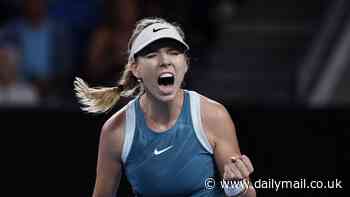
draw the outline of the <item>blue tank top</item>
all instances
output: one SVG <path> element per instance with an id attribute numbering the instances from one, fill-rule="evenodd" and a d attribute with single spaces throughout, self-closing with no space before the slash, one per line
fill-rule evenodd
<path id="1" fill-rule="evenodd" d="M 200 120 L 200 98 L 197 93 L 189 91 L 185 91 L 183 104 L 181 112 L 174 126 L 164 132 L 158 133 L 155 132 L 147 126 L 144 114 L 140 106 L 139 97 L 130 102 L 127 106 L 126 121 L 122 158 L 126 175 L 131 185 L 136 196 L 156 197 L 158 196 L 195 197 L 204 196 L 213 197 L 224 196 L 223 191 L 218 188 L 211 190 L 205 189 L 205 180 L 208 178 L 213 178 L 217 173 L 216 167 L 212 152 L 212 149 L 203 131 Z"/>

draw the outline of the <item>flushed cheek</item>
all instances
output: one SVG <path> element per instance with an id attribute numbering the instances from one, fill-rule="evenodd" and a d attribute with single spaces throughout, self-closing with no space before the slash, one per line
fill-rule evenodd
<path id="1" fill-rule="evenodd" d="M 145 77 L 144 82 L 149 86 L 154 86 L 154 87 L 158 85 L 157 82 L 157 76 L 153 75 L 155 74 L 150 74 L 146 76 Z"/>
<path id="2" fill-rule="evenodd" d="M 144 81 L 148 81 L 153 79 L 156 78 L 156 70 L 153 66 L 148 64 L 145 64 L 141 66 L 143 66 L 143 67 L 141 71 L 141 79 L 142 77 Z"/>
<path id="3" fill-rule="evenodd" d="M 177 69 L 176 70 L 176 79 L 177 77 L 176 81 L 181 84 L 183 80 L 186 73 L 187 67 L 187 65 L 186 65 L 182 67 L 180 67 Z"/>
<path id="4" fill-rule="evenodd" d="M 177 86 L 181 86 L 182 83 L 184 79 L 184 73 L 180 73 L 177 75 L 176 84 L 177 82 Z"/>

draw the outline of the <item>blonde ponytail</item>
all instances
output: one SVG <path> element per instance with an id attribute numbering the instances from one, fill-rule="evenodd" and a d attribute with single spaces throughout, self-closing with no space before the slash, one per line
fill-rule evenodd
<path id="1" fill-rule="evenodd" d="M 83 106 L 81 109 L 90 113 L 103 113 L 107 111 L 113 107 L 119 100 L 121 96 L 126 97 L 133 97 L 141 94 L 145 91 L 142 85 L 132 73 L 131 68 L 131 64 L 126 64 L 124 71 L 121 78 L 118 83 L 119 85 L 115 87 L 91 87 L 82 79 L 76 76 L 74 83 L 74 88 L 77 98 L 78 96 L 79 101 Z"/>
<path id="2" fill-rule="evenodd" d="M 87 83 L 83 80 L 80 78 L 76 77 L 74 83 L 74 90 L 76 91 L 76 95 L 79 99 L 80 103 L 83 105 L 82 110 L 92 113 L 102 113 L 107 111 L 113 107 L 117 102 L 120 98 L 120 95 L 122 91 L 122 87 L 121 86 L 115 87 L 107 87 L 95 88 L 89 87 Z"/>

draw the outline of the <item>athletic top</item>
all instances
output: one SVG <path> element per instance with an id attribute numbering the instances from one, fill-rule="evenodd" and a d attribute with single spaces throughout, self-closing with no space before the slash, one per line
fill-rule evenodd
<path id="1" fill-rule="evenodd" d="M 211 190 L 205 188 L 205 180 L 209 178 L 214 178 L 218 173 L 213 156 L 213 150 L 202 128 L 200 112 L 200 95 L 192 91 L 185 91 L 184 96 L 184 100 L 181 112 L 174 126 L 164 132 L 158 133 L 149 128 L 146 122 L 144 114 L 140 106 L 139 97 L 133 100 L 127 105 L 126 114 L 125 131 L 122 155 L 123 166 L 128 180 L 130 183 L 136 196 L 155 197 L 159 196 L 194 197 L 204 196 L 209 197 L 220 197 L 224 196 L 224 192 L 217 187 Z"/>

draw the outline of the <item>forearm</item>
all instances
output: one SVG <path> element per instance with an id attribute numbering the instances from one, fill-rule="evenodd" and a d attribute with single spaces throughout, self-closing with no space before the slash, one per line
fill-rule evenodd
<path id="1" fill-rule="evenodd" d="M 116 191 L 108 192 L 110 191 L 103 191 L 105 192 L 94 190 L 92 197 L 112 197 L 116 196 Z"/>

